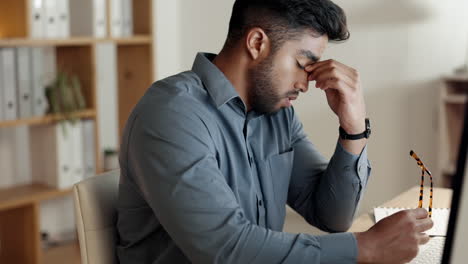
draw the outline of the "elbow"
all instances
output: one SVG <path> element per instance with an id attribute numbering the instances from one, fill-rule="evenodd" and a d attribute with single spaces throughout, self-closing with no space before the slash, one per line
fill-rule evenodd
<path id="1" fill-rule="evenodd" d="M 318 214 L 315 214 L 315 217 L 309 217 L 306 219 L 308 223 L 314 226 L 315 226 L 323 231 L 330 233 L 334 233 L 347 232 L 350 228 L 352 225 L 353 221 L 353 217 L 350 218 L 341 216 L 341 217 L 336 215 L 325 218 L 325 219 Z"/>
<path id="2" fill-rule="evenodd" d="M 347 232 L 350 228 L 352 225 L 352 221 L 340 221 L 329 227 L 329 231 L 330 233 L 334 233 Z"/>

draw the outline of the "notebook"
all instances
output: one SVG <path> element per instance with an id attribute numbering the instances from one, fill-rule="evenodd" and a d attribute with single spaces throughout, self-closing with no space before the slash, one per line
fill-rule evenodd
<path id="1" fill-rule="evenodd" d="M 432 228 L 425 232 L 427 234 L 430 236 L 441 236 L 445 237 L 447 232 L 448 221 L 450 213 L 450 208 L 432 208 L 432 218 L 434 225 Z M 381 207 L 377 207 L 373 209 L 376 223 L 382 219 L 393 214 L 403 210 L 409 209 L 411 208 L 397 208 Z"/>

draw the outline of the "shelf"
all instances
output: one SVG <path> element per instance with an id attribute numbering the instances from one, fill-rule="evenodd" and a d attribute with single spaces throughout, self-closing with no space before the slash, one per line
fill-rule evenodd
<path id="1" fill-rule="evenodd" d="M 106 41 L 111 41 L 115 42 L 120 45 L 133 45 L 148 44 L 152 43 L 152 38 L 151 36 L 143 35 L 137 35 L 130 38 L 116 38 L 105 40 Z"/>
<path id="2" fill-rule="evenodd" d="M 14 120 L 6 121 L 0 121 L 0 128 L 9 127 L 14 127 L 24 125 L 41 125 L 50 124 L 64 119 L 63 115 L 59 114 L 51 114 L 53 115 L 49 115 L 41 117 L 35 117 L 31 118 Z M 84 110 L 73 114 L 74 117 L 81 118 L 95 118 L 96 114 L 96 110 Z"/>
<path id="3" fill-rule="evenodd" d="M 77 241 L 46 249 L 43 252 L 43 263 L 52 264 L 61 264 L 66 262 L 68 264 L 81 264 L 81 259 L 78 240 Z"/>
<path id="4" fill-rule="evenodd" d="M 468 96 L 466 95 L 447 95 L 443 98 L 444 102 L 452 104 L 463 104 L 467 103 L 468 99 Z"/>
<path id="5" fill-rule="evenodd" d="M 149 35 L 135 35 L 135 36 L 123 38 L 104 38 L 82 37 L 73 37 L 61 39 L 40 39 L 22 38 L 0 39 L 0 47 L 6 47 L 29 46 L 85 46 L 94 44 L 98 43 L 109 42 L 114 42 L 118 44 L 126 45 L 139 44 L 150 44 L 152 41 L 152 37 Z"/>
<path id="6" fill-rule="evenodd" d="M 71 194 L 73 188 L 62 189 L 58 189 L 41 184 L 27 184 L 25 185 L 15 186 L 10 188 L 6 188 L 0 189 L 0 211 L 19 207 L 24 206 L 31 203 L 39 201 L 52 199 L 60 197 Z"/>

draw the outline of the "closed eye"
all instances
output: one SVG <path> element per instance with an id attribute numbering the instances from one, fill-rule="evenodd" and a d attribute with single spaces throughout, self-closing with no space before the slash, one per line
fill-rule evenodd
<path id="1" fill-rule="evenodd" d="M 300 69 L 305 70 L 305 67 L 301 65 L 297 60 L 296 63 L 297 61 L 297 65 Z"/>

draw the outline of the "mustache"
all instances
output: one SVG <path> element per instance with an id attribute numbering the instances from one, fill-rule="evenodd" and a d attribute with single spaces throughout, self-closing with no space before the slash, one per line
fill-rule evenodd
<path id="1" fill-rule="evenodd" d="M 300 91 L 296 90 L 295 91 L 291 91 L 286 94 L 285 97 L 289 97 L 294 96 L 296 97 L 299 96 Z"/>

